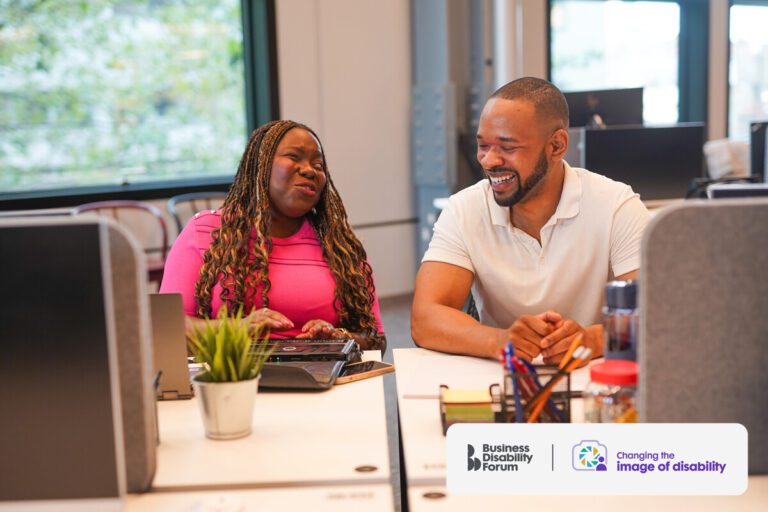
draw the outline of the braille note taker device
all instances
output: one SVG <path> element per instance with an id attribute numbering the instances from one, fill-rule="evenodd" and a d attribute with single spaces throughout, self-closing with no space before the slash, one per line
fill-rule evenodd
<path id="1" fill-rule="evenodd" d="M 265 388 L 290 389 L 309 389 L 320 390 L 329 389 L 334 383 L 346 364 L 359 361 L 361 356 L 358 344 L 352 339 L 286 339 L 270 341 L 269 348 L 274 347 L 274 351 L 262 370 L 262 375 L 259 386 Z"/>
<path id="2" fill-rule="evenodd" d="M 357 343 L 352 339 L 299 339 L 274 340 L 268 344 L 268 349 L 275 348 L 269 359 L 270 362 L 301 361 L 348 361 L 358 353 Z"/>

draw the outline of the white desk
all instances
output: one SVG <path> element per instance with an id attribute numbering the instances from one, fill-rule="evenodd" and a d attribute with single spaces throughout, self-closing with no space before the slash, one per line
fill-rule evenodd
<path id="1" fill-rule="evenodd" d="M 538 512 L 587 511 L 594 512 L 665 512 L 669 511 L 684 512 L 712 512 L 763 511 L 768 508 L 768 476 L 750 476 L 748 490 L 741 496 L 579 496 L 572 497 L 562 496 L 515 496 L 497 497 L 451 496 L 443 486 L 408 486 L 409 508 L 411 512 L 465 512 L 469 510 L 488 512 L 508 512 L 512 510 L 531 510 Z"/>
<path id="2" fill-rule="evenodd" d="M 483 389 L 494 383 L 501 384 L 503 377 L 502 366 L 495 361 L 473 357 L 449 355 L 424 349 L 394 349 L 393 354 L 395 364 L 401 439 L 405 461 L 401 461 L 401 467 L 405 467 L 408 485 L 444 485 L 446 469 L 445 458 L 445 444 L 439 412 L 438 390 L 441 383 L 455 388 Z M 583 389 L 588 379 L 587 368 L 574 371 L 571 384 L 573 389 Z M 580 421 L 583 417 L 581 400 L 573 400 L 572 405 L 572 417 Z"/>
<path id="3" fill-rule="evenodd" d="M 417 348 L 413 349 L 394 349 L 393 354 L 395 365 L 401 440 L 404 460 L 400 465 L 406 469 L 408 501 L 411 512 L 484 510 L 508 510 L 512 507 L 535 507 L 537 512 L 565 509 L 626 512 L 654 510 L 740 511 L 768 509 L 768 476 L 749 477 L 749 490 L 742 496 L 728 497 L 556 497 L 476 497 L 450 496 L 445 487 L 445 441 L 440 420 L 438 392 L 440 383 L 456 388 L 485 388 L 493 383 L 502 383 L 502 366 L 495 361 L 471 357 L 450 355 Z M 587 368 L 582 368 L 572 374 L 572 389 L 582 390 L 589 377 Z M 583 408 L 580 400 L 573 400 L 572 405 L 572 418 L 577 421 L 583 420 Z"/>
<path id="4" fill-rule="evenodd" d="M 364 485 L 389 484 L 390 476 L 383 384 L 381 376 L 338 386 L 323 392 L 275 392 L 259 391 L 256 397 L 252 434 L 246 438 L 228 441 L 214 441 L 206 438 L 196 399 L 158 403 L 158 417 L 160 434 L 153 491 L 174 491 L 259 488 L 263 487 Z M 380 358 L 379 352 L 367 353 L 366 358 Z"/>
<path id="5" fill-rule="evenodd" d="M 125 512 L 235 512 L 290 511 L 297 510 L 339 512 L 357 512 L 361 510 L 368 512 L 392 512 L 394 508 L 392 489 L 390 484 L 371 485 L 289 488 L 214 491 L 203 491 L 156 493 L 129 496 L 126 502 Z"/>

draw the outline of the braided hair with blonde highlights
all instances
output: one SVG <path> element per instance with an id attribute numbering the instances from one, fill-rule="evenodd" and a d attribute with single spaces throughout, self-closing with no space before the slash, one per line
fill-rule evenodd
<path id="1" fill-rule="evenodd" d="M 229 192 L 222 206 L 221 226 L 212 232 L 212 242 L 203 259 L 203 263 L 195 289 L 198 317 L 211 317 L 213 290 L 217 282 L 222 287 L 221 299 L 229 311 L 236 311 L 239 307 L 252 308 L 256 302 L 255 296 L 260 287 L 260 302 L 263 307 L 269 306 L 268 293 L 271 285 L 268 275 L 269 268 L 271 213 L 269 186 L 272 165 L 278 145 L 288 131 L 295 128 L 305 129 L 320 145 L 318 136 L 305 125 L 291 121 L 273 121 L 260 126 L 251 135 Z M 320 241 L 323 256 L 336 282 L 334 307 L 339 317 L 340 327 L 363 334 L 372 340 L 372 348 L 380 348 L 385 342 L 379 335 L 373 311 L 374 287 L 371 268 L 367 261 L 366 252 L 349 225 L 345 208 L 328 172 L 326 158 L 322 153 L 322 166 L 327 178 L 318 203 L 312 212 L 308 213 L 309 220 Z"/>

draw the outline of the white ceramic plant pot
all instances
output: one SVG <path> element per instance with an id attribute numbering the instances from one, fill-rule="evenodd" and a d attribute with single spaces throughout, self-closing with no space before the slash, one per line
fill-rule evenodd
<path id="1" fill-rule="evenodd" d="M 255 395 L 256 396 L 260 376 L 253 379 L 236 382 L 206 382 L 198 380 L 196 376 L 193 381 L 196 395 L 200 404 L 200 408 L 207 437 L 212 439 L 223 440 L 242 438 L 251 434 Z"/>

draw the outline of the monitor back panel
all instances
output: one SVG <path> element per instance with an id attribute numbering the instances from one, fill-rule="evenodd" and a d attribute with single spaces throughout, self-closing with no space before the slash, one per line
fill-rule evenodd
<path id="1" fill-rule="evenodd" d="M 9 226 L 0 222 L 0 282 L 4 285 L 0 298 L 0 458 L 0 501 L 116 497 L 122 485 L 118 464 L 123 464 L 119 424 L 119 397 L 114 391 L 117 381 L 110 376 L 110 356 L 115 362 L 114 323 L 109 315 L 111 291 L 102 256 L 100 225 Z"/>
<path id="2" fill-rule="evenodd" d="M 629 88 L 627 89 L 617 89 L 571 92 L 564 93 L 569 109 L 569 125 L 574 128 L 587 126 L 595 113 L 599 114 L 606 126 L 627 125 L 643 125 L 643 88 Z"/>
<path id="3" fill-rule="evenodd" d="M 768 134 L 768 121 L 750 123 L 750 173 L 753 177 L 758 175 L 763 176 L 764 181 L 768 183 L 768 173 L 765 172 L 766 162 L 766 150 L 767 152 L 766 137 Z"/>
<path id="4" fill-rule="evenodd" d="M 629 185 L 645 200 L 654 199 L 672 199 L 685 197 L 689 186 L 692 180 L 703 176 L 703 160 L 704 126 L 701 122 L 664 127 L 609 128 L 604 130 L 585 130 L 583 161 L 586 169 Z"/>

